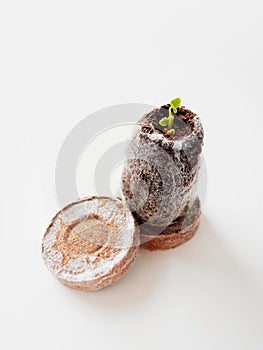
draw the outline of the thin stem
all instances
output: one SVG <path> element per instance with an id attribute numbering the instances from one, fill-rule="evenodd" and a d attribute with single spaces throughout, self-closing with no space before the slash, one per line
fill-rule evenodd
<path id="1" fill-rule="evenodd" d="M 168 119 L 169 117 L 168 129 L 172 129 L 173 124 L 174 120 L 174 116 L 172 114 L 172 107 L 170 107 L 169 110 L 169 115 Z"/>

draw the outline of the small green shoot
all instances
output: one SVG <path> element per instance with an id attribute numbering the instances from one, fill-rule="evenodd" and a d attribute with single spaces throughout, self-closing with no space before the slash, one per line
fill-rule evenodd
<path id="1" fill-rule="evenodd" d="M 169 123 L 169 118 L 167 117 L 163 117 L 165 118 L 162 118 L 159 122 L 160 125 L 164 127 L 167 127 Z"/>
<path id="2" fill-rule="evenodd" d="M 176 114 L 177 112 L 178 107 L 181 105 L 181 99 L 179 98 L 174 98 L 170 103 L 169 112 L 169 116 L 167 117 L 162 118 L 159 122 L 159 123 L 162 127 L 166 127 L 168 129 L 167 134 L 170 135 L 174 135 L 175 133 L 175 129 L 173 129 L 174 117 L 172 113 Z"/>
<path id="3" fill-rule="evenodd" d="M 171 129 L 167 131 L 167 134 L 170 135 L 175 135 L 175 129 Z"/>
<path id="4" fill-rule="evenodd" d="M 172 106 L 169 108 L 172 108 L 174 113 L 176 114 L 177 113 L 177 109 L 181 104 L 181 100 L 180 98 L 176 98 L 174 99 L 170 102 L 170 106 Z"/>

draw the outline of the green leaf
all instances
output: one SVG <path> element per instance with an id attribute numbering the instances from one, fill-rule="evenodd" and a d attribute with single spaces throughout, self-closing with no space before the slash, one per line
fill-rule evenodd
<path id="1" fill-rule="evenodd" d="M 177 112 L 177 108 L 181 105 L 181 101 L 182 102 L 180 98 L 177 98 L 173 99 L 170 103 L 171 107 L 173 108 L 175 114 Z"/>
<path id="2" fill-rule="evenodd" d="M 175 135 L 175 129 L 171 129 L 167 131 L 167 134 L 170 135 Z"/>
<path id="3" fill-rule="evenodd" d="M 163 117 L 165 118 L 162 118 L 159 122 L 160 125 L 164 127 L 167 127 L 169 123 L 169 118 L 167 117 Z"/>

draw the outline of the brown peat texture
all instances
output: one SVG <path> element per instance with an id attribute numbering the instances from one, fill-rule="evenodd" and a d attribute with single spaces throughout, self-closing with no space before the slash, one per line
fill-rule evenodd
<path id="1" fill-rule="evenodd" d="M 127 206 L 121 201 L 106 197 L 89 197 L 80 200 L 69 205 L 60 211 L 53 219 L 45 233 L 42 242 L 42 255 L 45 263 L 48 268 L 56 277 L 63 284 L 74 289 L 79 289 L 89 291 L 95 291 L 115 282 L 125 273 L 135 260 L 139 249 L 138 229 L 133 217 Z"/>
<path id="2" fill-rule="evenodd" d="M 160 232 L 180 216 L 186 207 L 191 207 L 196 197 L 196 184 L 200 167 L 200 155 L 202 150 L 204 133 L 200 118 L 193 112 L 183 107 L 179 107 L 176 114 L 174 114 L 174 123 L 175 135 L 167 135 L 167 130 L 158 123 L 164 117 L 168 117 L 168 110 L 170 106 L 169 104 L 152 111 L 143 116 L 139 121 L 136 130 L 135 130 L 127 150 L 127 158 L 122 175 L 122 191 L 124 199 L 133 213 L 139 224 L 145 224 L 151 226 Z"/>
<path id="3" fill-rule="evenodd" d="M 200 200 L 196 198 L 191 207 L 186 206 L 182 214 L 175 220 L 163 230 L 160 234 L 155 235 L 151 227 L 144 225 L 141 226 L 141 247 L 148 250 L 152 251 L 161 250 L 165 250 L 177 247 L 185 243 L 193 237 L 199 227 L 199 223 L 201 214 L 200 204 Z"/>

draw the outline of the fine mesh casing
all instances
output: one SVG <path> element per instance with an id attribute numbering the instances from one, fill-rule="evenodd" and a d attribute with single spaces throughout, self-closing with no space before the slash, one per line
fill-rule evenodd
<path id="1" fill-rule="evenodd" d="M 187 204 L 189 207 L 196 197 L 196 186 L 198 174 L 200 167 L 200 155 L 202 150 L 203 140 L 203 128 L 199 117 L 194 113 L 184 107 L 180 107 L 175 117 L 174 123 L 176 132 L 174 136 L 167 136 L 159 124 L 161 118 L 168 116 L 168 112 L 169 104 L 156 109 L 145 115 L 140 119 L 131 139 L 128 147 L 126 151 L 127 155 L 122 175 L 122 188 L 123 198 L 137 219 L 139 223 L 145 223 L 154 227 L 164 228 L 181 215 Z"/>

